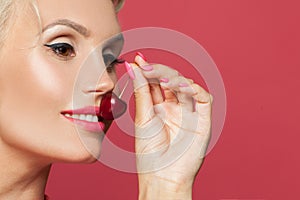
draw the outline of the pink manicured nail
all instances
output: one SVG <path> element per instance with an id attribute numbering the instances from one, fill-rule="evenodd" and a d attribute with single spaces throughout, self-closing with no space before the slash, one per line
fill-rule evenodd
<path id="1" fill-rule="evenodd" d="M 140 52 L 136 52 L 136 55 L 140 56 L 144 61 L 147 61 L 146 57 Z"/>
<path id="2" fill-rule="evenodd" d="M 154 68 L 150 65 L 145 65 L 147 66 L 140 66 L 143 70 L 148 71 L 152 71 L 153 69 Z"/>
<path id="3" fill-rule="evenodd" d="M 131 65 L 126 61 L 123 63 L 125 63 L 126 69 L 128 74 L 133 81 L 135 78 L 135 76 Z"/>
<path id="4" fill-rule="evenodd" d="M 179 87 L 187 87 L 190 86 L 186 83 L 181 83 L 180 82 Z"/>
<path id="5" fill-rule="evenodd" d="M 167 78 L 163 78 L 159 80 L 161 81 L 159 82 L 168 83 L 169 81 L 169 79 Z"/>

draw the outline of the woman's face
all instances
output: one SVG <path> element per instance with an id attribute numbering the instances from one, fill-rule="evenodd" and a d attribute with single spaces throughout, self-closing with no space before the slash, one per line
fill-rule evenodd
<path id="1" fill-rule="evenodd" d="M 37 4 L 40 17 L 40 22 L 32 6 L 18 6 L 16 14 L 11 22 L 13 23 L 0 55 L 0 146 L 14 150 L 22 150 L 35 155 L 36 158 L 46 158 L 50 161 L 91 162 L 100 154 L 102 138 L 110 123 L 95 123 L 95 106 L 99 106 L 104 94 L 113 89 L 116 81 L 115 74 L 110 65 L 118 56 L 121 50 L 123 43 L 113 5 L 111 0 L 90 0 L 86 1 L 78 0 L 53 0 L 49 1 L 39 0 Z"/>

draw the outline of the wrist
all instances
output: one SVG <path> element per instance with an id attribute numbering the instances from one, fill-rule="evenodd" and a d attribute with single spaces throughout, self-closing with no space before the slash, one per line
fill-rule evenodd
<path id="1" fill-rule="evenodd" d="M 153 175 L 145 174 L 140 174 L 138 175 L 139 183 L 139 200 L 154 200 L 152 199 L 159 200 L 191 200 L 192 198 L 192 192 L 193 180 L 191 180 L 183 182 L 179 182 Z"/>

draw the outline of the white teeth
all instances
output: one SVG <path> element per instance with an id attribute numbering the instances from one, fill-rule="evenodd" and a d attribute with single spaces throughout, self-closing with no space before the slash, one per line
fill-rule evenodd
<path id="1" fill-rule="evenodd" d="M 79 119 L 79 115 L 75 114 L 71 116 L 71 117 L 75 119 Z"/>
<path id="2" fill-rule="evenodd" d="M 92 122 L 93 121 L 94 122 L 98 122 L 98 117 L 97 116 L 93 116 Z"/>
<path id="3" fill-rule="evenodd" d="M 65 116 L 70 118 L 82 120 L 90 122 L 98 122 L 98 118 L 97 116 L 88 114 L 88 115 L 83 114 L 77 115 L 79 114 L 71 114 L 73 115 L 69 114 L 64 114 Z"/>
<path id="4" fill-rule="evenodd" d="M 91 115 L 87 115 L 85 120 L 91 122 L 92 122 L 92 120 L 93 116 Z"/>
<path id="5" fill-rule="evenodd" d="M 81 113 L 79 119 L 82 120 L 86 120 L 86 116 L 82 114 Z"/>

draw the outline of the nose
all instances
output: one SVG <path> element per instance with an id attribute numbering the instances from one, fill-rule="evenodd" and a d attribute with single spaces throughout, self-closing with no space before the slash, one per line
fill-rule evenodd
<path id="1" fill-rule="evenodd" d="M 89 92 L 93 92 L 99 94 L 99 95 L 104 94 L 108 92 L 113 90 L 115 86 L 116 79 L 113 74 L 108 73 L 106 69 L 104 69 L 102 73 L 99 78 L 99 79 L 96 84 L 94 90 L 90 90 Z"/>
<path id="2" fill-rule="evenodd" d="M 113 90 L 115 86 L 115 83 L 117 80 L 116 76 L 114 72 L 108 72 L 102 56 L 99 55 L 98 51 L 93 51 L 87 58 L 82 66 L 78 75 L 78 82 L 81 86 L 80 87 L 85 94 L 90 94 L 99 96 Z"/>

